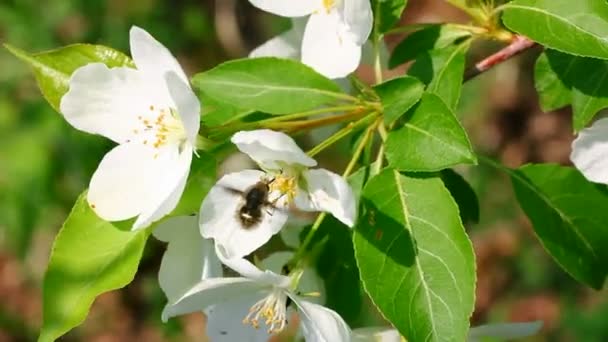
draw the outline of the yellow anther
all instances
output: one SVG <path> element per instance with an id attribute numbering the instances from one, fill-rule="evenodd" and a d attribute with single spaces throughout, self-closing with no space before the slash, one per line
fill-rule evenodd
<path id="1" fill-rule="evenodd" d="M 323 0 L 323 4 L 328 14 L 334 6 L 335 4 L 335 0 Z"/>

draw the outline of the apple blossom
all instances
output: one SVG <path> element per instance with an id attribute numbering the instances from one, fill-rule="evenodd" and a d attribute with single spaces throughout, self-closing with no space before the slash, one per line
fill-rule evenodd
<path id="1" fill-rule="evenodd" d="M 265 11 L 281 16 L 295 18 L 309 16 L 304 26 L 299 19 L 295 21 L 292 30 L 272 39 L 253 52 L 253 56 L 271 55 L 292 58 L 299 52 L 302 63 L 306 64 L 322 74 L 330 78 L 343 78 L 358 67 L 361 57 L 361 49 L 371 33 L 373 21 L 373 16 L 369 0 L 303 0 L 295 1 L 273 0 L 249 0 L 253 5 Z M 301 41 L 301 48 L 294 45 Z"/>
<path id="2" fill-rule="evenodd" d="M 163 320 L 178 315 L 203 310 L 210 307 L 209 319 L 215 318 L 211 325 L 215 331 L 219 325 L 225 328 L 215 341 L 267 341 L 269 335 L 278 333 L 286 327 L 288 315 L 288 298 L 295 304 L 300 316 L 300 324 L 303 336 L 307 342 L 350 341 L 350 329 L 340 316 L 333 311 L 322 306 L 303 299 L 297 294 L 296 289 L 301 272 L 296 272 L 289 276 L 280 275 L 269 270 L 262 271 L 245 259 L 235 258 L 227 258 L 220 246 L 216 245 L 220 259 L 224 264 L 239 273 L 242 277 L 214 278 L 202 280 L 188 291 L 180 298 L 166 306 L 163 312 Z M 247 331 L 239 328 L 239 321 L 251 326 Z M 267 329 L 258 329 L 263 325 Z"/>
<path id="3" fill-rule="evenodd" d="M 200 225 L 202 237 L 211 238 L 222 247 L 229 258 L 242 257 L 254 251 L 266 242 L 283 227 L 287 219 L 287 208 L 294 207 L 303 211 L 326 211 L 351 228 L 354 224 L 356 213 L 355 199 L 351 188 L 341 176 L 324 169 L 309 169 L 317 164 L 315 160 L 306 155 L 288 135 L 270 130 L 239 131 L 232 137 L 232 141 L 240 151 L 246 154 L 257 163 L 264 172 L 255 170 L 246 170 L 226 175 L 212 188 L 202 203 L 200 214 Z M 261 216 L 257 225 L 245 228 L 239 220 L 238 211 L 243 205 L 243 193 L 255 183 L 266 180 L 269 188 L 268 203 L 261 211 Z"/>
<path id="4" fill-rule="evenodd" d="M 177 61 L 168 50 L 143 29 L 133 26 L 130 31 L 130 47 L 136 69 L 125 67 L 110 68 L 100 63 L 91 63 L 77 69 L 71 76 L 69 90 L 61 99 L 60 109 L 65 118 L 72 126 L 83 131 L 104 136 L 119 144 L 103 157 L 91 179 L 87 199 L 92 209 L 102 218 L 109 221 L 117 221 L 137 217 L 133 225 L 133 229 L 143 228 L 167 214 L 177 205 L 185 186 L 199 128 L 200 103 L 191 89 L 187 78 Z"/>
<path id="5" fill-rule="evenodd" d="M 169 244 L 162 258 L 159 273 L 159 283 L 161 288 L 170 302 L 177 299 L 193 285 L 204 279 L 222 276 L 222 266 L 216 254 L 212 240 L 201 238 L 198 227 L 198 218 L 194 216 L 180 216 L 169 218 L 160 223 L 153 233 L 156 238 Z"/>

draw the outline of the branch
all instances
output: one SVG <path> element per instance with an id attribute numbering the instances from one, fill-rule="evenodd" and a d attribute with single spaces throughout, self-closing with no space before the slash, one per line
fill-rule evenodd
<path id="1" fill-rule="evenodd" d="M 516 35 L 510 44 L 499 51 L 485 58 L 466 71 L 464 77 L 464 82 L 468 81 L 484 72 L 501 63 L 533 47 L 538 44 L 521 35 Z"/>

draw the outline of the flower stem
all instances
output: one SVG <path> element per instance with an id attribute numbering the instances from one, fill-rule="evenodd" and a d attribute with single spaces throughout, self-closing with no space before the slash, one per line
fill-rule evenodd
<path id="1" fill-rule="evenodd" d="M 307 111 L 290 114 L 277 116 L 267 119 L 261 120 L 257 123 L 277 122 L 284 121 L 306 117 L 314 115 L 330 113 L 335 112 L 342 112 L 351 111 L 362 110 L 366 107 L 359 105 L 346 105 L 342 106 L 338 106 L 320 108 L 313 110 Z"/>
<path id="2" fill-rule="evenodd" d="M 351 122 L 346 126 L 336 132 L 328 138 L 307 152 L 308 155 L 312 157 L 351 133 L 360 127 L 368 123 L 368 121 L 376 116 L 377 112 L 375 112 L 362 118 L 355 122 Z"/>
<path id="3" fill-rule="evenodd" d="M 380 43 L 382 38 L 377 33 L 374 37 L 373 45 L 374 51 L 374 66 L 375 78 L 376 84 L 379 84 L 383 82 L 382 68 L 380 56 Z"/>
<path id="4" fill-rule="evenodd" d="M 388 134 L 386 130 L 386 127 L 383 121 L 378 124 L 377 130 L 381 138 L 382 142 L 378 151 L 376 159 L 374 163 L 374 167 L 371 173 L 373 175 L 380 173 L 383 165 L 384 156 L 385 150 L 385 146 Z"/>
<path id="5" fill-rule="evenodd" d="M 288 266 L 291 270 L 299 262 L 310 244 L 314 235 L 326 217 L 327 213 L 323 212 L 318 215 L 299 248 L 292 258 L 288 263 Z M 363 137 L 357 146 L 352 157 L 349 162 L 342 175 L 346 179 L 354 169 L 363 151 L 367 145 L 370 139 L 373 135 L 373 132 L 381 119 L 379 117 L 376 122 L 370 125 L 367 129 Z"/>

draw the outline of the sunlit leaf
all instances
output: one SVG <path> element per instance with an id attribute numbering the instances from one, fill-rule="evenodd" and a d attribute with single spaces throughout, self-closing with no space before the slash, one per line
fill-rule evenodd
<path id="1" fill-rule="evenodd" d="M 56 237 L 43 283 L 43 320 L 39 341 L 53 341 L 83 322 L 93 302 L 98 295 L 124 286 L 131 282 L 137 270 L 148 235 L 148 230 L 124 231 L 101 219 L 91 210 L 86 200 L 86 193 L 79 197 L 64 225 Z"/>
<path id="2" fill-rule="evenodd" d="M 422 95 L 424 90 L 424 86 L 417 78 L 405 76 L 392 79 L 373 87 L 380 99 L 383 107 L 384 122 L 388 125 L 390 124 L 407 112 L 410 108 L 418 102 Z"/>
<path id="3" fill-rule="evenodd" d="M 417 105 L 404 115 L 405 124 L 400 128 L 389 133 L 386 143 L 386 156 L 391 166 L 400 170 L 411 171 L 436 171 L 463 163 L 476 164 L 476 159 L 467 136 L 464 130 L 450 109 L 436 96 L 432 94 L 425 94 Z"/>
<path id="4" fill-rule="evenodd" d="M 130 58 L 118 51 L 102 45 L 76 44 L 64 47 L 54 50 L 31 54 L 10 45 L 4 45 L 8 50 L 17 57 L 32 67 L 40 89 L 43 95 L 48 102 L 55 110 L 59 111 L 59 105 L 61 97 L 68 91 L 70 76 L 76 69 L 90 63 L 104 63 L 109 67 L 128 66 L 132 68 L 133 64 Z"/>
<path id="5" fill-rule="evenodd" d="M 471 35 L 469 31 L 464 30 L 453 24 L 436 24 L 415 32 L 409 35 L 394 48 L 389 60 L 389 67 L 392 68 L 416 58 L 420 55 L 428 52 L 432 50 L 439 50 L 452 44 L 456 41 Z"/>
<path id="6" fill-rule="evenodd" d="M 212 69 L 194 76 L 192 80 L 194 87 L 218 101 L 231 104 L 244 109 L 257 110 L 273 114 L 282 114 L 310 110 L 324 104 L 330 103 L 350 98 L 346 94 L 342 93 L 336 83 L 319 74 L 312 69 L 296 61 L 269 57 L 263 57 L 228 61 Z"/>
<path id="7" fill-rule="evenodd" d="M 408 341 L 464 341 L 469 327 L 469 320 L 474 304 L 475 266 L 473 249 L 460 220 L 457 206 L 439 178 L 433 177 L 412 177 L 403 175 L 392 169 L 386 169 L 368 182 L 363 193 L 365 212 L 359 220 L 354 236 L 355 255 L 365 289 L 382 313 Z"/>
<path id="8" fill-rule="evenodd" d="M 604 0 L 515 0 L 505 5 L 503 12 L 503 22 L 509 29 L 526 36 L 550 48 L 576 55 L 608 59 L 608 3 Z"/>
<path id="9" fill-rule="evenodd" d="M 437 50 L 432 50 L 417 58 L 416 61 L 408 71 L 408 74 L 417 78 L 427 85 L 427 92 L 435 94 L 445 102 L 452 111 L 456 110 L 460 97 L 464 74 L 465 62 L 465 55 L 468 48 L 469 44 L 465 42 L 458 45 L 454 45 Z"/>

